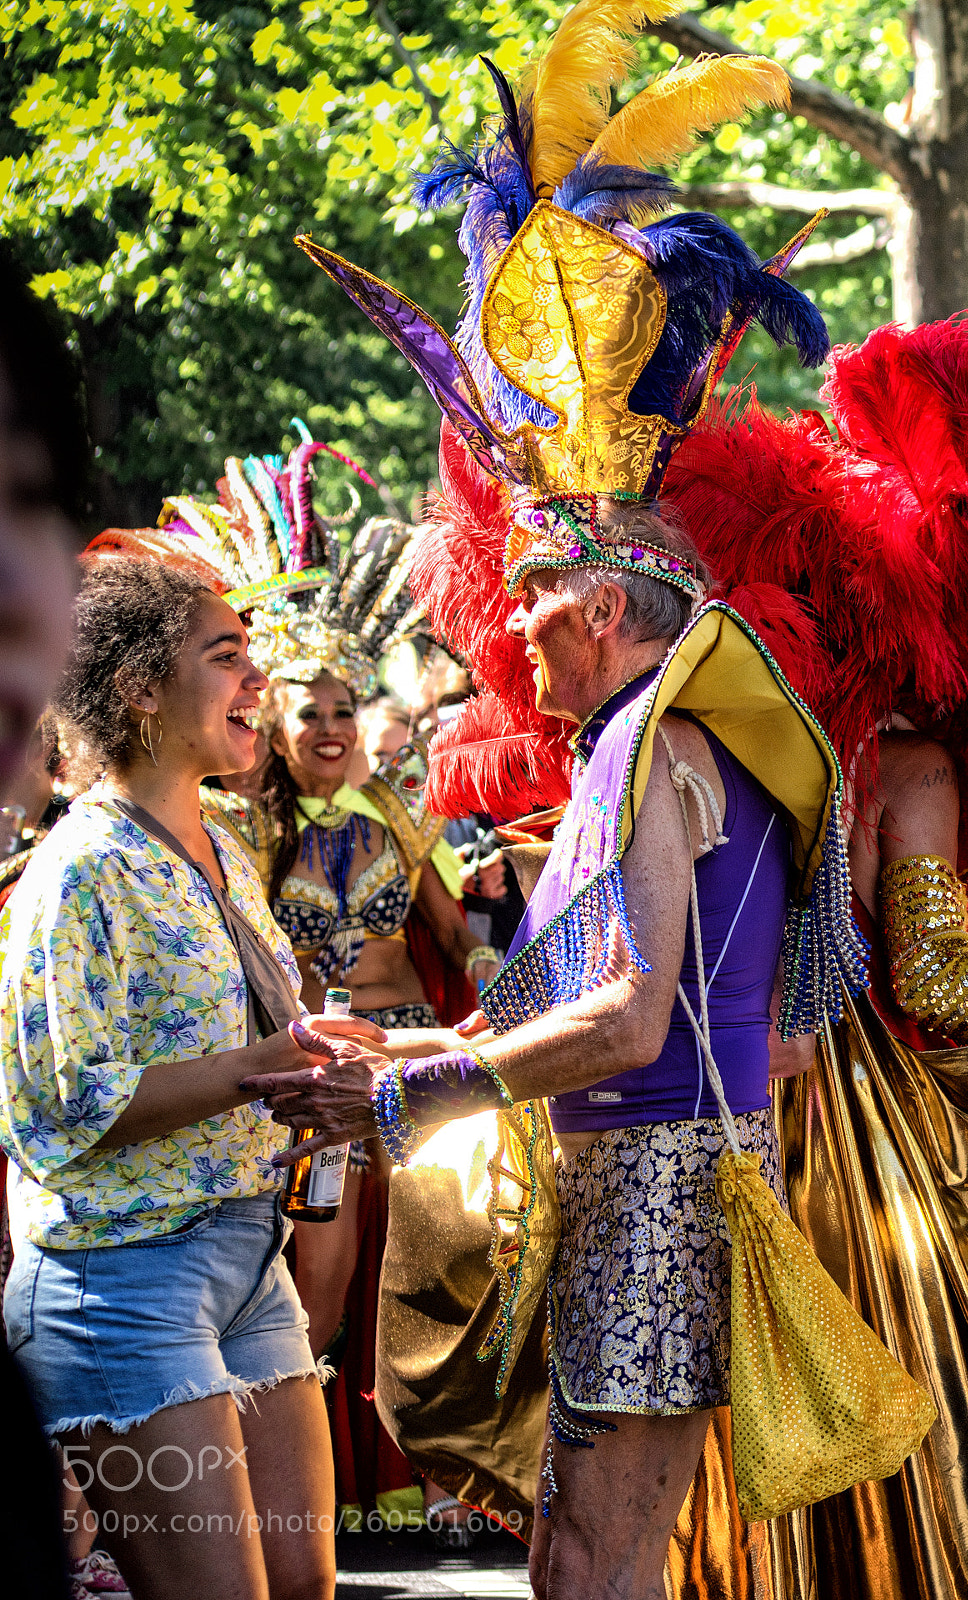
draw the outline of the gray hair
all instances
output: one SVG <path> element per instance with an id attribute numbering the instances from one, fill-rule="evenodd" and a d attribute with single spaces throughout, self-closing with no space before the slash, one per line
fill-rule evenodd
<path id="1" fill-rule="evenodd" d="M 692 598 L 682 590 L 666 582 L 639 573 L 604 565 L 584 567 L 558 574 L 555 589 L 559 592 L 572 594 L 580 603 L 588 599 L 604 584 L 609 583 L 622 590 L 628 599 L 619 625 L 619 635 L 642 641 L 677 637 L 687 625 L 693 610 Z"/>
<path id="2" fill-rule="evenodd" d="M 670 510 L 655 503 L 619 501 L 602 497 L 599 503 L 599 537 L 604 536 L 603 542 L 636 539 L 686 560 L 695 569 L 701 592 L 697 600 L 678 587 L 648 574 L 602 564 L 593 564 L 561 573 L 554 588 L 574 595 L 579 602 L 587 600 L 603 583 L 611 583 L 623 591 L 628 599 L 620 624 L 620 635 L 640 641 L 677 637 L 683 630 L 712 580 L 698 553 Z"/>

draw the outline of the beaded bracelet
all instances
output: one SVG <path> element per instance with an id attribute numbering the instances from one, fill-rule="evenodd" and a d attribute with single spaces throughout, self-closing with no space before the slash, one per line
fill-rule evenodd
<path id="1" fill-rule="evenodd" d="M 403 1061 L 390 1064 L 374 1076 L 371 1092 L 371 1103 L 381 1140 L 391 1160 L 397 1165 L 406 1165 L 423 1140 L 423 1133 L 409 1114 L 402 1075 Z"/>
<path id="2" fill-rule="evenodd" d="M 465 973 L 470 976 L 473 966 L 480 961 L 484 961 L 497 965 L 499 959 L 497 950 L 493 946 L 487 945 L 481 945 L 474 948 L 468 953 L 465 963 Z"/>
<path id="3" fill-rule="evenodd" d="M 413 1156 L 427 1129 L 476 1112 L 510 1107 L 514 1101 L 494 1069 L 478 1052 L 465 1048 L 435 1057 L 410 1059 L 386 1065 L 374 1078 L 370 1101 L 383 1144 L 394 1163 L 405 1164 Z"/>

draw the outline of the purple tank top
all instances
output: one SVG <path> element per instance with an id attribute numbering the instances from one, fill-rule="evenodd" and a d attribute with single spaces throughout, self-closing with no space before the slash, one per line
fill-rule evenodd
<path id="1" fill-rule="evenodd" d="M 713 1053 L 723 1081 L 727 1102 L 735 1115 L 767 1106 L 769 1009 L 788 905 L 789 835 L 779 812 L 760 785 L 709 730 L 703 727 L 727 793 L 723 829 L 729 841 L 695 862 Z M 718 1108 L 705 1076 L 703 1056 L 681 1002 L 676 999 L 664 1048 L 656 1061 L 550 1100 L 551 1119 L 556 1132 L 578 1132 L 664 1121 L 718 1117 Z M 695 1013 L 699 1015 L 697 972 L 690 916 L 687 926 L 681 983 Z"/>

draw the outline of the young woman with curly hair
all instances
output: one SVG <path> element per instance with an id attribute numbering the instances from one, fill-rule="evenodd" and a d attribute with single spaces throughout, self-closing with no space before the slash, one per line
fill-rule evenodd
<path id="1" fill-rule="evenodd" d="M 207 1600 L 312 1600 L 334 1594 L 333 1491 L 327 1420 L 298 1298 L 280 1253 L 287 1229 L 279 1211 L 280 1178 L 270 1162 L 288 1138 L 238 1086 L 258 1066 L 286 1073 L 308 1060 L 286 1025 L 298 1015 L 299 977 L 251 866 L 227 833 L 199 812 L 199 781 L 210 771 L 246 768 L 255 750 L 251 723 L 267 680 L 247 656 L 247 636 L 236 614 L 197 577 L 143 561 L 100 561 L 88 574 L 76 606 L 76 639 L 58 706 L 99 766 L 102 775 L 36 851 L 10 901 L 0 1004 L 3 1142 L 19 1170 L 14 1221 L 16 1255 L 5 1303 L 7 1334 L 48 1435 L 63 1445 L 137 1600 L 203 1589 Z"/>

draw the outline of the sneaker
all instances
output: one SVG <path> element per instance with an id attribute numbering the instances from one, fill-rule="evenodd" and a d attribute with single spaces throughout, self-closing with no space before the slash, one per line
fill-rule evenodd
<path id="1" fill-rule="evenodd" d="M 71 1600 L 90 1600 L 94 1597 L 109 1594 L 115 1596 L 117 1600 L 132 1600 L 126 1583 L 111 1556 L 100 1550 L 92 1550 L 85 1558 L 71 1563 L 69 1572 L 71 1588 Z"/>

